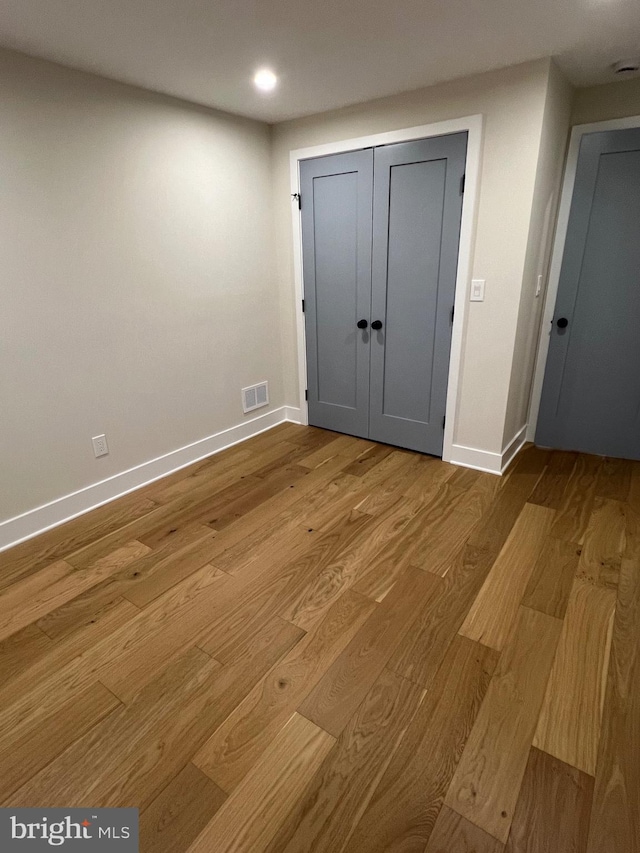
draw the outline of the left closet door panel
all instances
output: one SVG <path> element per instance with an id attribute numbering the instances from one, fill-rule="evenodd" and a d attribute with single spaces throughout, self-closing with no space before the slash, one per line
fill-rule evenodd
<path id="1" fill-rule="evenodd" d="M 309 419 L 311 425 L 364 437 L 369 434 L 369 387 L 371 271 L 373 172 L 373 149 L 359 151 L 302 161 L 300 165 L 300 182 L 302 202 L 303 266 L 304 277 Z M 358 321 L 367 321 L 367 328 L 358 328 Z"/>

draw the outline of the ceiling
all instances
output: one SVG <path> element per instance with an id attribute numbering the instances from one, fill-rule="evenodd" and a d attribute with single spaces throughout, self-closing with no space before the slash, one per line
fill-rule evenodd
<path id="1" fill-rule="evenodd" d="M 555 56 L 571 82 L 581 86 L 615 79 L 609 67 L 614 61 L 640 55 L 640 3 L 636 0 L 2 0 L 0 15 L 0 45 L 199 103 L 271 122 L 317 112 L 545 56 Z M 269 66 L 281 77 L 276 92 L 267 96 L 254 91 L 251 77 L 258 67 Z"/>

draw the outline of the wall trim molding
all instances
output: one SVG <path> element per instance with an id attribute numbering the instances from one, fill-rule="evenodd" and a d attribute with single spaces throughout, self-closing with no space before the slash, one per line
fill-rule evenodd
<path id="1" fill-rule="evenodd" d="M 546 295 L 541 322 L 537 356 L 530 401 L 527 440 L 534 442 L 539 412 L 550 339 L 551 324 L 553 319 L 558 291 L 576 174 L 579 152 L 582 139 L 585 134 L 614 130 L 619 130 L 640 127 L 640 115 L 580 125 L 576 125 L 572 128 L 566 162 L 551 258 Z"/>
<path id="2" fill-rule="evenodd" d="M 300 422 L 300 409 L 283 406 L 187 445 L 40 506 L 0 523 L 0 552 L 36 536 L 153 482 L 209 456 L 214 455 L 286 421 Z"/>
<path id="3" fill-rule="evenodd" d="M 493 452 L 454 444 L 452 448 L 452 455 L 449 461 L 454 464 L 497 475 L 501 475 L 505 472 L 512 461 L 524 445 L 527 439 L 527 425 L 524 425 L 507 445 L 503 449 L 501 453 Z"/>
<path id="4" fill-rule="evenodd" d="M 460 401 L 462 364 L 466 331 L 468 295 L 470 284 L 481 170 L 484 119 L 481 113 L 413 127 L 371 134 L 366 136 L 316 145 L 290 151 L 290 185 L 292 194 L 299 193 L 299 164 L 301 160 L 376 146 L 408 141 L 464 131 L 468 132 L 465 188 L 463 200 L 454 304 L 454 314 L 449 365 L 446 408 L 446 422 L 442 460 L 453 462 L 455 430 Z M 308 408 L 305 398 L 307 375 L 304 317 L 301 308 L 304 291 L 302 260 L 301 216 L 297 205 L 292 204 L 292 230 L 296 329 L 300 423 L 308 425 Z"/>

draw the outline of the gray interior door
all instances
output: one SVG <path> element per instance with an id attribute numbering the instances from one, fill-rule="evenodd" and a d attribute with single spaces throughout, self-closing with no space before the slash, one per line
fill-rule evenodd
<path id="1" fill-rule="evenodd" d="M 442 455 L 452 320 L 457 265 L 467 134 L 461 133 L 302 161 L 300 166 L 309 417 L 310 424 L 432 454 Z"/>
<path id="2" fill-rule="evenodd" d="M 467 133 L 460 133 L 376 148 L 374 158 L 374 186 L 370 419 L 369 435 L 372 439 L 440 456 L 443 448 L 444 423 L 462 203 L 463 179 L 466 159 Z"/>
<path id="3" fill-rule="evenodd" d="M 373 166 L 373 150 L 369 149 L 304 161 L 300 165 L 300 182 L 302 202 L 303 263 L 305 306 L 309 418 L 310 424 L 363 437 L 369 434 L 369 365 L 370 359 L 369 330 L 358 328 L 357 321 L 368 320 L 370 312 Z"/>
<path id="4" fill-rule="evenodd" d="M 582 137 L 547 362 L 536 439 L 539 445 L 617 457 L 640 459 L 640 129 L 588 134 Z"/>

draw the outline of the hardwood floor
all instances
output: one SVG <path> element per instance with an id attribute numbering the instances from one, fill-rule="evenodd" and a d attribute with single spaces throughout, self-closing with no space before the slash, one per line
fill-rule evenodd
<path id="1" fill-rule="evenodd" d="M 640 464 L 526 448 L 503 478 L 451 466 L 434 459 L 317 429 L 284 424 L 0 555 L 0 806 L 138 806 L 142 852 L 370 853 L 640 853 Z"/>

